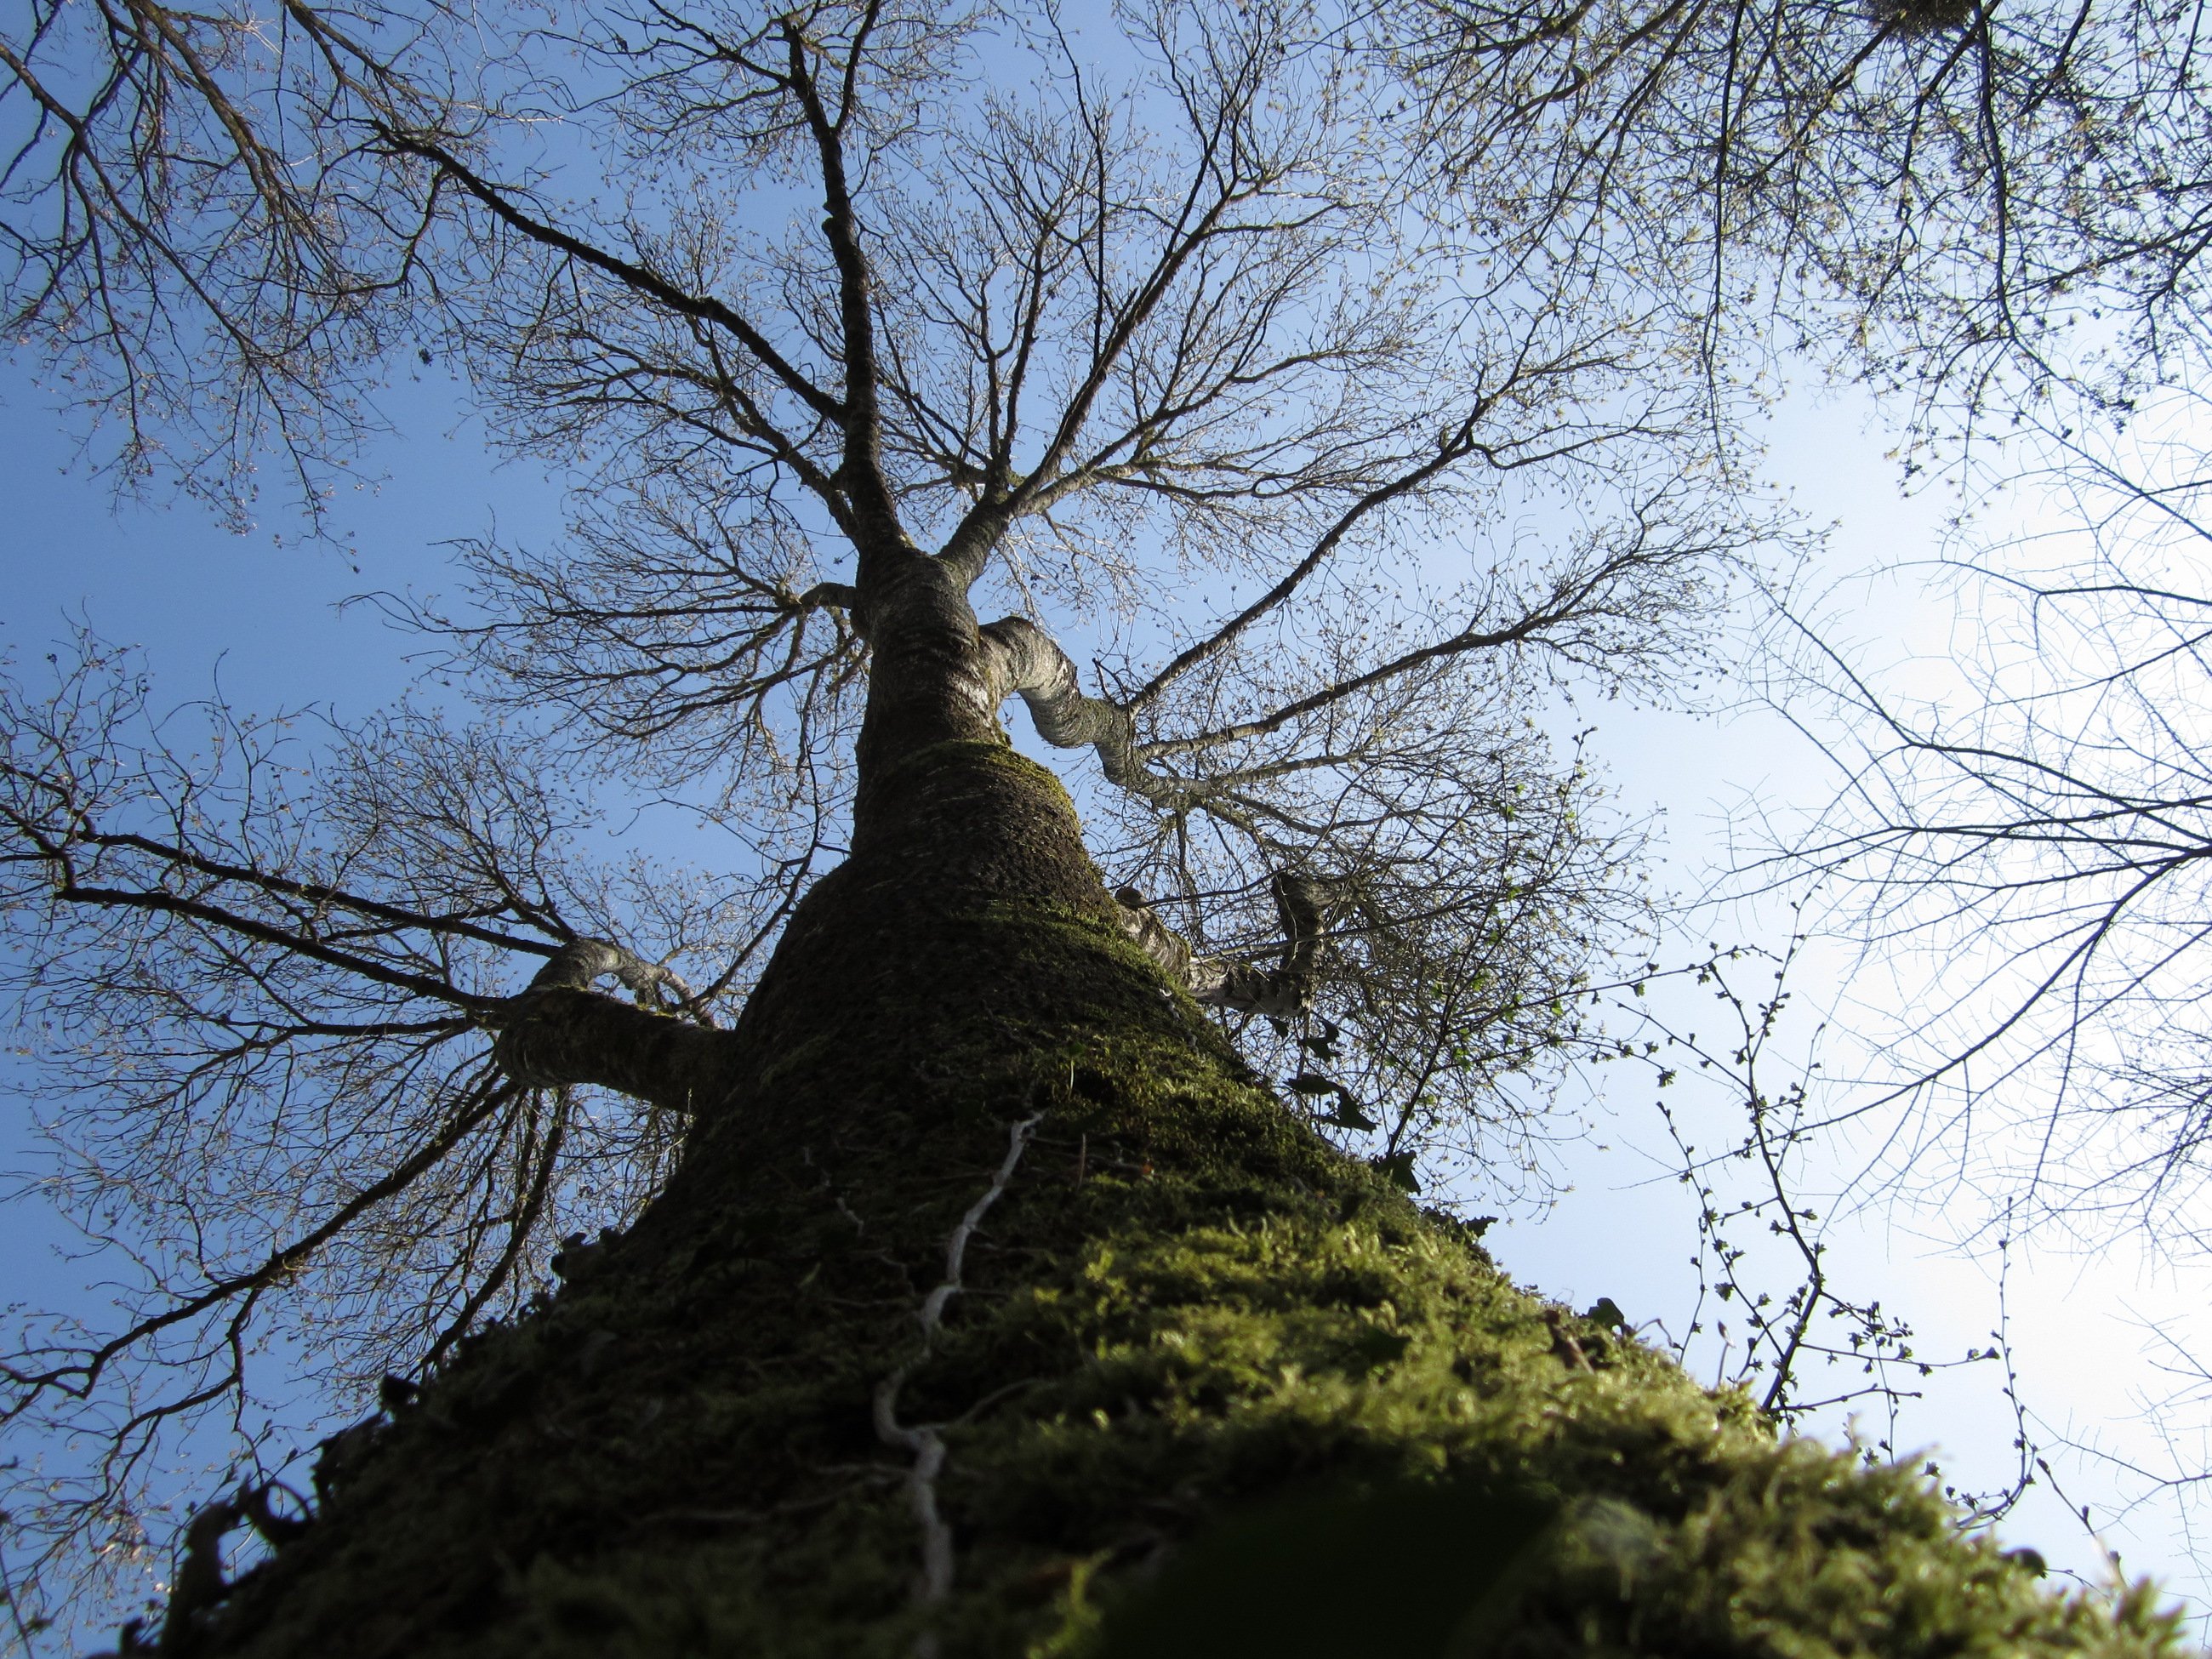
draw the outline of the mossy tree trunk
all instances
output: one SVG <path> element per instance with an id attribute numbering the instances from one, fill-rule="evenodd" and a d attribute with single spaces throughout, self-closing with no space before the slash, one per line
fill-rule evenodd
<path id="1" fill-rule="evenodd" d="M 1322 1141 L 1240 1064 L 1200 1008 L 1127 937 L 1058 782 L 1004 744 L 987 643 L 942 563 L 896 550 L 865 571 L 860 613 L 876 648 L 852 855 L 807 896 L 734 1031 L 702 1032 L 572 983 L 541 986 L 501 1040 L 510 1064 L 549 1081 L 591 1081 L 690 1107 L 695 1127 L 679 1173 L 632 1231 L 589 1253 L 542 1312 L 473 1338 L 388 1425 L 335 1442 L 323 1460 L 319 1516 L 227 1596 L 173 1630 L 178 1649 L 256 1655 L 1016 1655 L 1079 1651 L 1113 1601 L 1214 1516 L 1318 1483 L 1472 1478 L 1539 1495 L 1568 1517 L 1524 1582 L 1504 1641 L 1516 1650 L 1923 1653 L 2157 1644 L 2139 1608 L 2119 1626 L 2045 1595 L 2021 1568 L 1954 1533 L 1951 1516 L 1911 1478 L 1775 1441 L 1736 1396 L 1707 1396 L 1660 1357 L 1589 1327 L 1572 1343 L 1472 1242 Z"/>

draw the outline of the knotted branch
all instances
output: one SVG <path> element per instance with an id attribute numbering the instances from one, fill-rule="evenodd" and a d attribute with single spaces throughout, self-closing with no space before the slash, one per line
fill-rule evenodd
<path id="1" fill-rule="evenodd" d="M 1331 884 L 1316 877 L 1278 872 L 1270 880 L 1285 941 L 1279 964 L 1269 969 L 1219 957 L 1195 957 L 1186 942 L 1157 917 L 1137 889 L 1124 886 L 1116 892 L 1122 927 L 1133 940 L 1200 1003 L 1284 1018 L 1299 1015 L 1310 1006 L 1317 987 Z"/>
<path id="2" fill-rule="evenodd" d="M 986 624 L 980 629 L 1000 696 L 1019 694 L 1027 705 L 1039 735 L 1055 747 L 1094 749 L 1108 781 L 1166 811 L 1182 810 L 1190 805 L 1194 795 L 1188 784 L 1154 774 L 1137 757 L 1133 720 L 1125 708 L 1081 691 L 1074 665 L 1048 635 L 1024 618 L 1016 617 Z"/>
<path id="3" fill-rule="evenodd" d="M 681 1017 L 695 999 L 688 986 L 674 972 L 606 940 L 579 939 L 566 944 L 493 1021 L 498 1027 L 494 1057 L 510 1078 L 530 1087 L 595 1085 L 689 1115 L 725 1101 L 731 1089 L 724 1062 L 727 1040 L 698 1013 Z M 591 988 L 599 979 L 611 977 L 633 993 L 634 1007 Z"/>

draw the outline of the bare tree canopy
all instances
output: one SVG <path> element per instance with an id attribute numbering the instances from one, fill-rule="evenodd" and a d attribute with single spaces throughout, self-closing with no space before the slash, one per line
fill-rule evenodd
<path id="1" fill-rule="evenodd" d="M 22 993 L 74 1091 L 53 1116 L 67 1206 L 140 1250 L 150 1278 L 120 1332 L 40 1328 L 11 1370 L 18 1418 L 108 1431 L 112 1454 L 15 1517 L 49 1548 L 93 1525 L 132 1540 L 125 1495 L 170 1424 L 248 1397 L 256 1320 L 310 1321 L 334 1382 L 415 1371 L 538 1285 L 556 1239 L 635 1214 L 697 1103 L 724 1088 L 709 1044 L 810 879 L 868 836 L 867 778 L 917 747 L 975 722 L 1019 694 L 1045 744 L 1094 753 L 1104 794 L 1098 842 L 1130 936 L 1237 1024 L 1332 1129 L 1410 1185 L 1420 1155 L 1521 1162 L 1542 1085 L 1586 1045 L 1574 1006 L 1640 915 L 1631 841 L 1607 830 L 1595 781 L 1535 719 L 1560 677 L 1610 689 L 1663 682 L 1762 529 L 1730 488 L 1711 388 L 1686 374 L 1675 321 L 1639 292 L 1612 308 L 1575 283 L 1535 292 L 1408 188 L 1415 167 L 1347 59 L 1296 11 L 1138 14 L 1102 68 L 1051 23 L 862 5 L 771 18 L 736 9 L 586 16 L 458 77 L 479 18 L 287 12 L 272 26 L 151 9 L 87 26 L 58 9 L 15 46 L 17 319 L 127 431 L 132 465 L 170 446 L 203 483 L 272 434 L 311 476 L 375 418 L 365 398 L 394 345 L 458 356 L 506 442 L 586 464 L 566 543 L 465 549 L 466 603 L 386 600 L 538 735 L 496 738 L 413 714 L 313 739 L 304 779 L 267 727 L 223 710 L 195 757 L 122 665 L 101 655 L 11 698 L 8 814 Z M 694 796 L 752 838 L 742 881 L 590 872 L 573 846 L 586 804 L 550 783 L 611 768 Z M 548 999 L 612 974 L 667 1019 L 588 997 L 553 1029 Z"/>
<path id="2" fill-rule="evenodd" d="M 1863 932 L 1881 984 L 1903 986 L 1921 1013 L 1912 1030 L 1866 1030 L 1888 1044 L 1886 1107 L 1911 1103 L 1911 1126 L 1876 1162 L 1887 1177 L 1979 1187 L 1996 1201 L 2098 1235 L 2112 1221 L 2142 1224 L 2160 1249 L 2193 1254 L 2206 1242 L 2194 1214 L 2203 1177 L 2204 733 L 2201 729 L 2207 597 L 2200 580 L 2202 457 L 2184 406 L 2166 405 L 2159 420 L 2118 443 L 2061 443 L 2040 485 L 2042 533 L 1963 554 L 1947 573 L 1963 613 L 1961 678 L 1899 691 L 1827 647 L 1802 647 L 1804 672 L 1852 722 L 1834 750 L 1850 783 L 1778 870 L 1811 870 L 1832 919 Z"/>
<path id="3" fill-rule="evenodd" d="M 1627 281 L 1679 284 L 1684 305 L 1706 312 L 1705 352 L 1718 374 L 1779 344 L 1853 363 L 1875 386 L 1914 400 L 1922 438 L 1940 440 L 2061 392 L 2118 412 L 2203 358 L 2206 156 L 2200 15 L 2188 3 L 1980 5 L 1973 0 L 1770 0 L 1756 4 L 1683 4 L 1666 0 L 1518 8 L 1431 3 L 1376 9 L 1371 26 L 1392 63 L 1409 76 L 1441 165 L 1480 213 L 1526 213 L 1544 227 L 1544 246 L 1606 247 L 1608 271 Z"/>
<path id="4" fill-rule="evenodd" d="M 870 961 L 823 955 L 839 908 L 957 875 L 975 905 L 1018 887 L 1123 935 L 1224 1022 L 1336 1139 L 1409 1187 L 1419 1160 L 1525 1161 L 1547 1085 L 1604 1044 L 1576 1009 L 1639 939 L 1633 841 L 1550 724 L 1555 688 L 1664 693 L 1700 671 L 1702 626 L 1753 562 L 1787 555 L 1790 526 L 1749 494 L 1740 423 L 1758 399 L 1719 342 L 1810 268 L 1888 330 L 1873 360 L 1976 397 L 1984 341 L 2043 352 L 2035 328 L 1991 325 L 2099 276 L 2080 251 L 2118 220 L 2043 223 L 2081 155 L 2055 137 L 1983 191 L 2016 131 L 2108 131 L 2112 40 L 2076 25 L 2023 81 L 2009 22 L 1850 9 L 1340 16 L 1296 5 L 1133 7 L 1076 33 L 1058 13 L 860 3 L 482 14 L 457 7 L 204 11 L 40 4 L 0 43 L 11 326 L 105 418 L 127 473 L 169 472 L 244 513 L 255 457 L 283 453 L 311 499 L 378 425 L 375 388 L 404 352 L 456 361 L 501 443 L 576 470 L 572 528 L 557 546 L 466 545 L 461 601 L 381 596 L 476 691 L 485 726 L 410 710 L 318 737 L 216 708 L 197 748 L 103 647 L 9 694 L 0 809 L 18 993 L 55 1074 L 61 1201 L 143 1267 L 117 1330 L 33 1321 L 7 1364 L 10 1423 L 100 1448 L 9 1508 L 16 1607 L 36 1606 L 40 1573 L 143 1552 L 140 1484 L 182 1427 L 225 1413 L 255 1453 L 254 1357 L 267 1329 L 304 1341 L 341 1389 L 408 1388 L 490 1314 L 526 1307 L 592 1224 L 624 1223 L 769 1085 L 813 1011 Z M 747 841 L 736 877 L 590 868 L 574 838 L 607 781 L 678 793 Z M 1059 811 L 989 761 L 1017 696 L 1043 745 L 1091 756 L 1094 858 L 1121 895 L 1103 906 Z M 1995 286 L 1945 310 L 1939 276 L 1996 237 Z M 2154 363 L 2169 313 L 2142 283 L 2127 363 Z M 2189 282 L 2180 230 L 2160 231 L 2173 293 Z"/>

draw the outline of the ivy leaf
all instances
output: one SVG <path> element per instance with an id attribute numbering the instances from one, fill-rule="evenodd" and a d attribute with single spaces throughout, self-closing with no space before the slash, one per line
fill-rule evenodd
<path id="1" fill-rule="evenodd" d="M 1382 1174 L 1393 1185 L 1407 1193 L 1417 1193 L 1421 1189 L 1413 1171 L 1414 1156 L 1412 1152 L 1401 1152 L 1371 1160 L 1371 1165 Z"/>
<path id="2" fill-rule="evenodd" d="M 1338 1106 L 1331 1115 L 1319 1121 L 1332 1126 L 1362 1131 L 1371 1131 L 1379 1127 L 1377 1122 L 1367 1115 L 1356 1100 L 1347 1092 L 1340 1091 Z"/>

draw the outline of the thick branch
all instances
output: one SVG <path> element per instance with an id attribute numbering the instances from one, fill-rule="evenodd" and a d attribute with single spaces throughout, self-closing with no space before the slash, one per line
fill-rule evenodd
<path id="1" fill-rule="evenodd" d="M 730 1091 L 723 1060 L 728 1043 L 724 1033 L 657 1007 L 662 998 L 678 1004 L 692 1001 L 690 990 L 674 973 L 609 941 L 578 940 L 563 948 L 507 1007 L 495 1048 L 495 1057 L 513 1079 L 532 1086 L 593 1085 L 689 1115 L 720 1105 Z M 635 994 L 634 1007 L 590 988 L 602 977 L 612 977 Z"/>
<path id="2" fill-rule="evenodd" d="M 300 933 L 272 926 L 221 908 L 160 891 L 133 890 L 78 884 L 70 880 L 57 889 L 55 896 L 62 901 L 176 915 L 277 947 L 412 994 L 480 1011 L 492 1008 L 495 1000 L 463 990 L 445 981 L 397 969 L 355 953 L 337 950 Z"/>
<path id="3" fill-rule="evenodd" d="M 1224 650 L 1255 621 L 1290 599 L 1365 516 L 1389 502 L 1419 489 L 1477 448 L 1472 441 L 1473 428 L 1482 410 L 1478 409 L 1456 433 L 1448 433 L 1432 459 L 1365 493 L 1347 508 L 1282 580 L 1204 639 L 1192 644 L 1158 672 L 1135 696 L 1137 704 L 1149 701 L 1181 674 Z"/>
<path id="4" fill-rule="evenodd" d="M 26 1389 L 4 1408 L 7 1418 L 19 1414 L 39 1393 L 55 1387 L 81 1395 L 88 1394 L 107 1366 L 127 1348 L 232 1298 L 283 1280 L 362 1214 L 407 1188 L 490 1115 L 513 1098 L 514 1090 L 488 1083 L 472 1091 L 459 1109 L 427 1142 L 376 1182 L 362 1188 L 308 1233 L 272 1251 L 264 1262 L 247 1271 L 217 1279 L 95 1348 L 71 1364 L 42 1375 L 12 1374 L 9 1380 Z"/>
<path id="5" fill-rule="evenodd" d="M 502 948 L 550 957 L 559 952 L 560 945 L 480 925 L 465 917 L 421 912 L 370 898 L 331 884 L 295 880 L 283 875 L 210 858 L 187 848 L 159 842 L 134 833 L 109 833 L 84 829 L 73 834 L 73 843 L 107 848 L 130 849 L 149 854 L 171 865 L 275 894 L 343 908 L 398 927 L 457 935 Z"/>
<path id="6" fill-rule="evenodd" d="M 1109 781 L 1168 811 L 1182 811 L 1194 804 L 1196 792 L 1187 783 L 1158 776 L 1136 757 L 1132 718 L 1124 708 L 1081 692 L 1073 664 L 1051 639 L 1025 618 L 1010 617 L 984 626 L 980 631 L 1000 696 L 1017 692 L 1024 697 L 1040 736 L 1056 747 L 1092 747 Z M 1116 893 L 1124 931 L 1168 974 L 1201 1002 L 1281 1017 L 1293 1016 L 1310 1005 L 1316 987 L 1328 889 L 1314 878 L 1278 872 L 1272 883 L 1285 942 L 1280 965 L 1267 970 L 1221 958 L 1194 957 L 1187 943 L 1158 919 L 1133 889 Z"/>
<path id="7" fill-rule="evenodd" d="M 1395 656 L 1367 671 L 1328 685 L 1261 717 L 1237 722 L 1186 738 L 1156 742 L 1144 745 L 1143 757 L 1194 751 L 1273 733 L 1302 717 L 1444 659 L 1509 646 L 1547 644 L 1547 631 L 1584 618 L 1588 601 L 1605 580 L 1618 574 L 1625 561 L 1616 560 L 1547 596 L 1546 601 L 1509 623 L 1488 629 L 1469 627 L 1455 635 Z"/>
<path id="8" fill-rule="evenodd" d="M 840 476 L 871 540 L 902 541 L 891 492 L 882 470 L 878 377 L 873 332 L 872 276 L 861 240 L 843 154 L 842 118 L 833 119 L 824 107 L 810 68 L 805 39 L 793 18 L 780 22 L 788 56 L 787 83 L 797 99 L 817 149 L 823 192 L 823 230 L 838 273 L 838 313 L 845 377 L 843 406 L 836 416 L 844 434 Z M 848 77 L 856 71 L 876 10 L 870 5 L 851 48 Z"/>
<path id="9" fill-rule="evenodd" d="M 641 1005 L 651 1006 L 665 988 L 678 1001 L 690 1000 L 690 988 L 670 969 L 641 958 L 623 947 L 603 940 L 581 939 L 562 946 L 533 979 L 526 993 L 554 988 L 588 989 L 599 977 L 612 976 L 635 994 Z"/>
<path id="10" fill-rule="evenodd" d="M 1094 339 L 1084 374 L 1067 392 L 1059 415 L 1035 465 L 1004 494 L 988 489 L 965 516 L 939 553 L 964 587 L 978 580 L 1005 529 L 1018 517 L 1037 507 L 1040 498 L 1059 475 L 1102 395 L 1122 366 L 1141 331 L 1160 309 L 1190 263 L 1218 237 L 1249 228 L 1225 223 L 1231 210 L 1265 185 L 1243 148 L 1245 110 L 1230 107 L 1231 99 L 1209 131 L 1200 133 L 1200 150 L 1186 191 L 1167 223 L 1168 234 L 1142 283 L 1118 307 L 1112 302 L 1103 262 L 1097 274 L 1099 319 L 1112 316 L 1112 325 Z M 1014 429 L 1011 418 L 994 457 L 994 471 L 1003 473 Z M 1211 201 L 1203 199 L 1208 179 L 1216 181 Z"/>
<path id="11" fill-rule="evenodd" d="M 842 422 L 846 406 L 817 386 L 778 352 L 766 337 L 723 301 L 688 293 L 647 268 L 611 253 L 520 210 L 502 190 L 483 179 L 441 147 L 384 126 L 380 135 L 397 149 L 433 164 L 487 207 L 495 216 L 531 240 L 603 272 L 678 314 L 715 323 L 735 337 L 750 356 L 811 409 L 827 420 Z"/>
<path id="12" fill-rule="evenodd" d="M 702 1116 L 726 1105 L 732 1089 L 730 1035 L 675 1016 L 645 1009 L 574 985 L 556 982 L 525 992 L 509 1006 L 494 1048 L 495 1058 L 512 1079 L 532 1086 L 596 1085 L 669 1109 Z"/>
<path id="13" fill-rule="evenodd" d="M 1091 747 L 1097 752 L 1108 781 L 1164 808 L 1173 811 L 1189 803 L 1187 786 L 1149 771 L 1136 757 L 1133 722 L 1126 708 L 1081 692 L 1074 665 L 1047 634 L 1023 617 L 1009 617 L 985 625 L 981 631 L 1000 696 L 1018 693 L 1025 700 L 1039 736 L 1055 747 Z"/>
<path id="14" fill-rule="evenodd" d="M 1293 1018 L 1310 1007 L 1317 988 L 1330 886 L 1316 878 L 1279 872 L 1270 880 L 1285 940 L 1279 964 L 1271 970 L 1224 958 L 1195 957 L 1186 942 L 1158 919 L 1136 889 L 1124 886 L 1115 893 L 1123 929 L 1139 947 L 1201 1003 L 1282 1018 Z"/>

